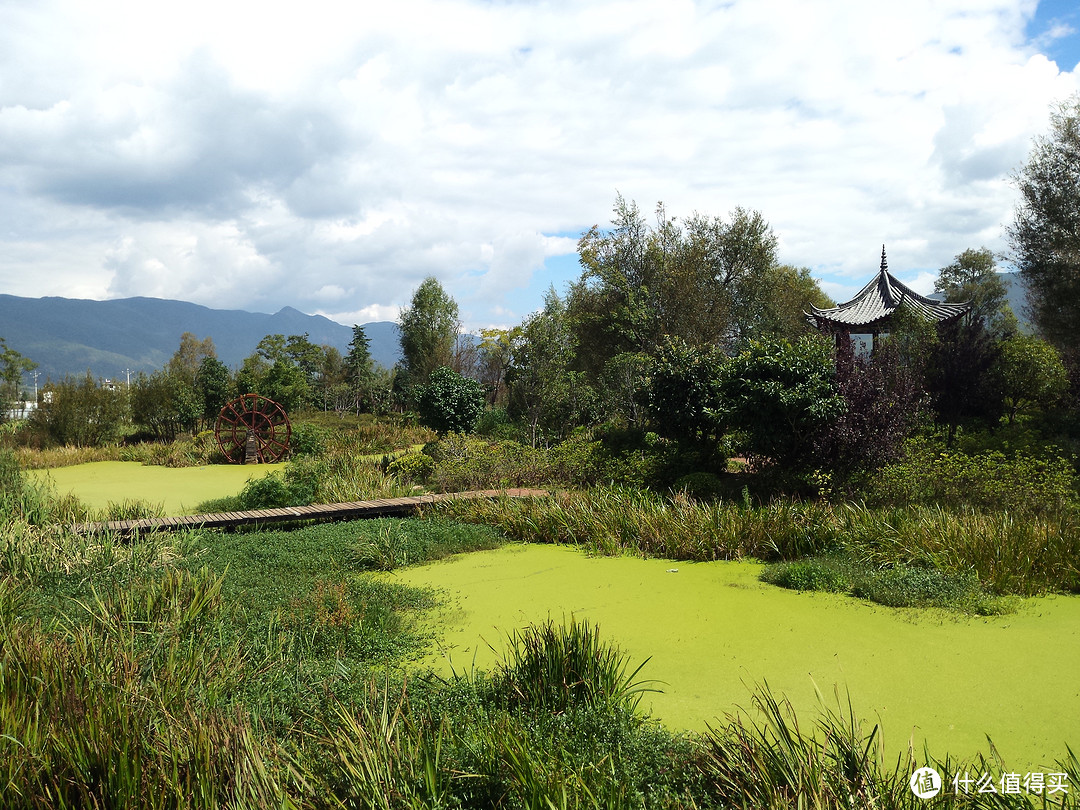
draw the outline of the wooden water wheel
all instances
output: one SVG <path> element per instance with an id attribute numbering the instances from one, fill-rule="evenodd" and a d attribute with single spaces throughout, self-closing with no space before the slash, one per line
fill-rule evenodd
<path id="1" fill-rule="evenodd" d="M 231 463 L 272 463 L 282 460 L 288 451 L 291 434 L 291 424 L 283 407 L 271 399 L 249 392 L 227 403 L 221 410 L 215 423 L 215 434 L 219 447 Z"/>

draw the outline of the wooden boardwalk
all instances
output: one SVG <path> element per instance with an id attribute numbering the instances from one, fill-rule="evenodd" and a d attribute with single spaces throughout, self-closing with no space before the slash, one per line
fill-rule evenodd
<path id="1" fill-rule="evenodd" d="M 452 500 L 509 497 L 547 497 L 548 491 L 532 489 L 503 489 L 434 494 L 365 501 L 278 508 L 248 511 L 111 521 L 82 524 L 75 527 L 78 532 L 86 534 L 105 533 L 127 536 L 140 532 L 161 531 L 174 531 L 203 528 L 214 529 L 226 529 L 250 525 L 265 525 L 286 522 L 308 521 L 321 522 L 409 515 L 426 506 Z"/>

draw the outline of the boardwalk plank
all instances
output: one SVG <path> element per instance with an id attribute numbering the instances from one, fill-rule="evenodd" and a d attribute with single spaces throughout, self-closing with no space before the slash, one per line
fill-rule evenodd
<path id="1" fill-rule="evenodd" d="M 226 528 L 260 522 L 272 523 L 299 520 L 327 521 L 347 517 L 352 518 L 381 517 L 391 515 L 406 515 L 425 505 L 431 505 L 452 500 L 506 497 L 520 498 L 548 496 L 548 491 L 528 489 L 508 489 L 429 494 L 327 504 L 315 504 L 306 506 L 218 513 L 204 513 L 193 515 L 131 520 L 118 520 L 83 524 L 73 527 L 78 533 L 89 534 L 106 531 L 129 537 L 134 532 L 159 530 L 168 531 L 198 527 L 211 528 Z"/>

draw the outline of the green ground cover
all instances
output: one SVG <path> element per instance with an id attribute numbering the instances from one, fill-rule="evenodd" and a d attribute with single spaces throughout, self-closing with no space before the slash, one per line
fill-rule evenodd
<path id="1" fill-rule="evenodd" d="M 643 701 L 668 727 L 701 730 L 737 705 L 748 705 L 751 689 L 762 681 L 790 699 L 800 715 L 813 716 L 819 707 L 814 687 L 831 698 L 834 685 L 849 690 L 859 716 L 881 723 L 887 747 L 898 753 L 912 741 L 919 751 L 925 739 L 932 750 L 964 757 L 987 752 L 987 734 L 1010 767 L 1047 766 L 1070 745 L 1077 747 L 1075 718 L 1080 714 L 1075 672 L 1080 671 L 1080 598 L 1060 596 L 1026 600 L 1016 614 L 1002 617 L 975 617 L 944 611 L 891 609 L 837 594 L 792 592 L 758 581 L 762 566 L 752 562 L 679 563 L 623 557 L 589 557 L 578 550 L 559 546 L 515 545 L 386 574 L 397 582 L 443 588 L 450 601 L 439 611 L 440 651 L 426 661 L 445 672 L 490 667 L 504 651 L 506 634 L 527 624 L 572 616 L 592 621 L 635 662 L 653 656 L 640 676 L 665 682 L 663 694 L 647 694 Z"/>
<path id="2" fill-rule="evenodd" d="M 165 516 L 188 514 L 202 502 L 239 493 L 249 479 L 282 469 L 284 464 L 258 465 L 215 465 L 175 468 L 144 465 L 137 462 L 103 461 L 44 470 L 32 470 L 27 473 L 37 480 L 51 479 L 58 495 L 72 493 L 92 509 L 104 509 L 108 504 L 134 500 L 144 500 L 152 504 L 163 504 Z"/>

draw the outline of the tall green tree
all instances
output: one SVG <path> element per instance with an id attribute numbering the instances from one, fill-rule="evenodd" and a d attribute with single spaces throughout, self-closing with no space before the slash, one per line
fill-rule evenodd
<path id="1" fill-rule="evenodd" d="M 118 389 L 102 387 L 89 372 L 83 378 L 67 377 L 57 383 L 49 383 L 44 387 L 43 400 L 30 417 L 31 429 L 52 443 L 85 447 L 108 443 L 119 439 L 129 414 L 127 392 Z"/>
<path id="2" fill-rule="evenodd" d="M 179 347 L 169 361 L 167 368 L 168 373 L 181 379 L 193 386 L 202 360 L 207 357 L 216 358 L 216 350 L 212 338 L 208 336 L 200 341 L 192 332 L 184 332 L 181 336 Z"/>
<path id="3" fill-rule="evenodd" d="M 570 324 L 565 303 L 551 287 L 545 296 L 545 308 L 527 319 L 522 326 L 520 338 L 512 348 L 512 359 L 505 376 L 509 392 L 508 412 L 512 418 L 524 423 L 532 445 L 550 444 L 563 438 L 576 426 L 591 421 L 596 399 L 595 392 L 585 379 L 584 373 L 571 368 L 577 349 L 576 338 Z"/>
<path id="4" fill-rule="evenodd" d="M 968 249 L 958 254 L 950 264 L 940 269 L 934 288 L 939 293 L 944 293 L 946 301 L 956 303 L 971 302 L 970 319 L 981 320 L 991 332 L 999 335 L 1016 324 L 1007 301 L 1008 288 L 998 270 L 993 252 L 986 247 L 976 249 Z"/>
<path id="5" fill-rule="evenodd" d="M 1052 345 L 1034 336 L 1026 335 L 1015 335 L 1000 343 L 998 361 L 1000 379 L 1008 421 L 1012 424 L 1017 413 L 1023 413 L 1037 407 L 1050 407 L 1065 393 L 1069 386 L 1068 374 L 1059 354 Z"/>
<path id="6" fill-rule="evenodd" d="M 132 383 L 130 390 L 131 414 L 134 422 L 161 441 L 173 441 L 182 431 L 194 431 L 197 419 L 203 412 L 203 403 L 197 394 L 194 385 L 189 385 L 183 378 L 164 369 L 149 375 L 141 372 Z"/>
<path id="7" fill-rule="evenodd" d="M 202 357 L 195 380 L 195 388 L 198 397 L 202 403 L 202 417 L 208 425 L 216 419 L 222 408 L 235 394 L 235 383 L 229 370 L 220 360 L 213 356 Z"/>
<path id="8" fill-rule="evenodd" d="M 1014 260 L 1026 285 L 1031 317 L 1040 334 L 1062 350 L 1075 355 L 1080 347 L 1080 93 L 1065 101 L 1050 115 L 1050 133 L 1035 139 L 1028 161 L 1014 177 L 1022 197 L 1008 233 Z"/>
<path id="9" fill-rule="evenodd" d="M 954 441 L 958 427 L 969 421 L 992 426 L 998 422 L 1004 411 L 1003 396 L 998 369 L 999 343 L 995 341 L 981 321 L 956 320 L 939 327 L 940 340 L 933 344 L 925 365 L 925 381 L 927 392 L 931 395 L 938 423 L 947 426 L 947 443 L 950 447 Z"/>
<path id="10" fill-rule="evenodd" d="M 4 420 L 9 409 L 14 401 L 20 398 L 23 375 L 37 367 L 37 364 L 7 346 L 4 338 L 0 337 L 0 421 Z"/>
<path id="11" fill-rule="evenodd" d="M 363 326 L 354 324 L 352 328 L 352 338 L 349 344 L 349 351 L 343 361 L 351 382 L 358 384 L 372 374 L 374 362 L 370 352 L 370 341 Z"/>
<path id="12" fill-rule="evenodd" d="M 656 209 L 656 225 L 649 226 L 637 205 L 618 196 L 611 228 L 605 231 L 594 225 L 578 242 L 582 275 L 569 291 L 568 307 L 580 345 L 587 348 L 577 362 L 596 381 L 611 358 L 624 354 L 654 355 L 668 337 L 679 338 L 691 347 L 720 345 L 732 352 L 751 337 L 772 334 L 791 338 L 807 330 L 802 312 L 811 303 L 823 304 L 829 302 L 806 271 L 777 265 L 777 238 L 761 213 L 737 207 L 725 218 L 695 214 L 681 222 L 668 216 L 662 203 Z"/>
<path id="13" fill-rule="evenodd" d="M 449 296 L 435 277 L 429 275 L 419 286 L 412 296 L 410 305 L 402 310 L 399 316 L 399 337 L 403 358 L 403 365 L 410 385 L 422 385 L 434 369 L 452 364 L 455 343 L 459 330 L 458 304 Z"/>

